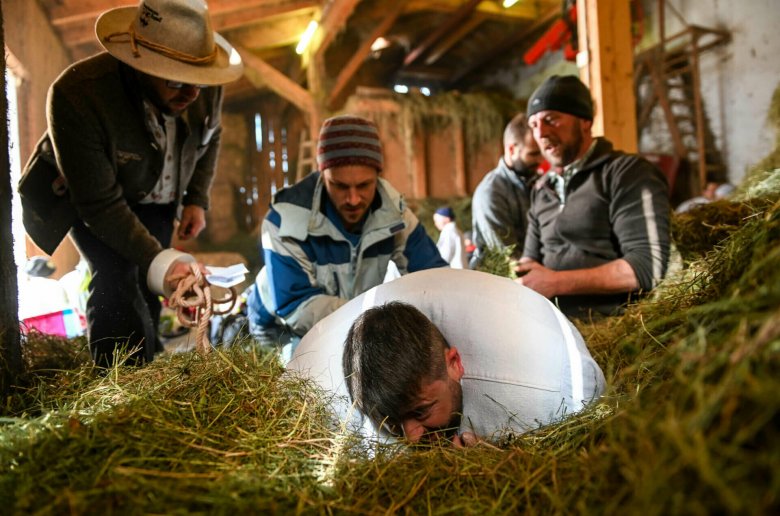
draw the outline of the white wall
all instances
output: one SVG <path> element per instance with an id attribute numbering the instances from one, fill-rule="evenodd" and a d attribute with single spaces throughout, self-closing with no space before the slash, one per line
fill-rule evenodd
<path id="1" fill-rule="evenodd" d="M 759 161 L 773 149 L 775 140 L 774 130 L 767 125 L 766 117 L 774 90 L 780 83 L 780 0 L 667 0 L 665 31 L 668 36 L 680 31 L 684 26 L 671 9 L 676 9 L 687 23 L 712 28 L 725 29 L 731 33 L 731 42 L 702 56 L 700 68 L 703 100 L 708 118 L 727 167 L 729 180 L 738 184 L 748 169 Z M 658 27 L 657 12 L 657 0 L 643 0 L 647 17 L 646 33 L 641 46 L 657 42 Z"/>
<path id="2" fill-rule="evenodd" d="M 686 23 L 712 28 L 727 29 L 732 35 L 732 41 L 721 48 L 709 51 L 701 57 L 702 92 L 707 116 L 728 170 L 728 176 L 732 183 L 738 183 L 749 168 L 758 162 L 773 149 L 775 139 L 774 130 L 765 122 L 774 89 L 780 84 L 780 0 L 667 0 L 666 17 L 666 36 L 680 31 L 684 25 L 673 13 L 673 8 L 680 12 Z M 562 53 L 558 51 L 547 55 L 533 66 L 523 66 L 519 55 L 516 60 L 517 66 L 485 78 L 485 85 L 501 85 L 509 89 L 518 98 L 527 98 L 536 86 L 546 77 L 553 74 L 578 74 L 576 66 L 563 60 Z M 645 16 L 645 35 L 636 50 L 642 49 L 657 42 L 658 24 L 656 12 L 658 0 L 643 0 Z M 646 135 L 643 141 L 654 142 L 653 146 L 663 148 L 665 144 L 671 150 L 668 134 Z"/>

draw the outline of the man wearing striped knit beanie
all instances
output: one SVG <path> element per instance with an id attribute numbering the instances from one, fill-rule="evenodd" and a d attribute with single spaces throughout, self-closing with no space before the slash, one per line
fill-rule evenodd
<path id="1" fill-rule="evenodd" d="M 290 343 L 290 349 L 317 322 L 353 298 L 383 282 L 389 271 L 404 274 L 420 270 L 446 266 L 435 245 L 399 193 L 385 180 L 379 177 L 383 167 L 383 152 L 376 125 L 368 119 L 353 115 L 343 115 L 327 119 L 321 127 L 317 151 L 318 169 L 293 186 L 281 190 L 275 195 L 262 227 L 262 241 L 265 264 L 249 293 L 249 314 L 251 330 L 265 343 L 279 345 Z"/>

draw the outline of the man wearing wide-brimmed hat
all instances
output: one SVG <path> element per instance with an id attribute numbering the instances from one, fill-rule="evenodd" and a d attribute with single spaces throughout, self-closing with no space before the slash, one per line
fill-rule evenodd
<path id="1" fill-rule="evenodd" d="M 156 346 L 156 331 L 160 308 L 158 294 L 170 294 L 175 284 L 165 279 L 186 271 L 194 257 L 169 248 L 175 219 L 179 217 L 178 236 L 183 239 L 195 237 L 204 227 L 221 132 L 222 85 L 239 78 L 243 71 L 240 55 L 211 28 L 207 5 L 201 0 L 143 0 L 136 6 L 114 8 L 99 16 L 95 34 L 106 51 L 71 65 L 51 86 L 47 102 L 48 130 L 27 168 L 45 163 L 47 154 L 56 157 L 56 169 L 66 182 L 74 215 L 73 220 L 53 220 L 44 213 L 24 214 L 29 233 L 52 251 L 68 229 L 93 272 L 87 309 L 91 350 L 97 365 L 112 365 L 114 351 L 120 346 L 142 346 L 130 359 L 136 363 L 152 360 Z"/>

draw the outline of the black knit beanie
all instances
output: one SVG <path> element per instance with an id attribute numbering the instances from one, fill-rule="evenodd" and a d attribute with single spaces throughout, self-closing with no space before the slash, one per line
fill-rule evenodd
<path id="1" fill-rule="evenodd" d="M 593 105 L 589 90 L 576 76 L 563 76 L 553 75 L 544 81 L 533 93 L 528 101 L 527 114 L 528 119 L 534 114 L 541 111 L 550 110 L 570 114 L 583 119 L 593 120 Z"/>

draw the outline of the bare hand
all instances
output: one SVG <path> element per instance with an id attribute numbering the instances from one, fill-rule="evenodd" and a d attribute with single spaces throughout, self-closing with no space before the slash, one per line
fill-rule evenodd
<path id="1" fill-rule="evenodd" d="M 521 263 L 517 266 L 516 271 L 520 277 L 513 281 L 532 289 L 546 297 L 550 298 L 558 294 L 558 289 L 556 281 L 557 272 L 547 268 L 535 260 L 526 259 L 526 261 L 521 260 Z"/>
<path id="2" fill-rule="evenodd" d="M 481 442 L 479 438 L 472 432 L 465 432 L 460 435 L 455 434 L 452 438 L 452 443 L 455 448 L 462 448 L 473 447 Z"/>
<path id="3" fill-rule="evenodd" d="M 205 211 L 202 207 L 195 205 L 189 205 L 183 207 L 182 216 L 178 228 L 178 237 L 182 240 L 187 240 L 191 238 L 197 237 L 206 226 Z"/>
<path id="4" fill-rule="evenodd" d="M 193 262 L 175 261 L 170 267 L 165 277 L 166 284 L 170 289 L 171 291 L 175 291 L 180 280 L 188 275 L 193 274 L 192 268 Z M 204 276 L 207 274 L 207 270 L 203 264 L 197 261 L 197 265 Z"/>

